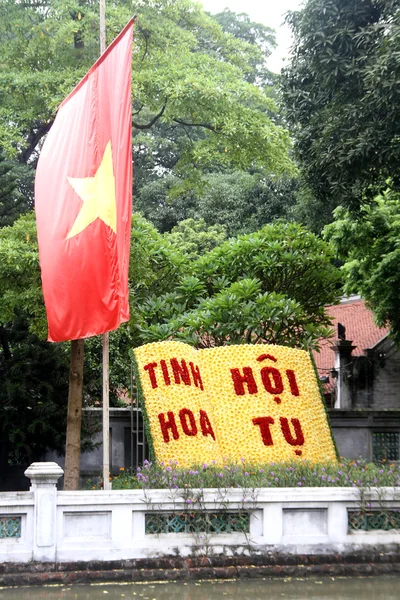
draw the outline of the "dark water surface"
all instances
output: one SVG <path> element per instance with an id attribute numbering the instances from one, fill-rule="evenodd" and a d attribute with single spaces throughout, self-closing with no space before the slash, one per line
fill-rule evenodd
<path id="1" fill-rule="evenodd" d="M 115 584 L 33 587 L 0 589 L 0 600 L 279 600 L 400 600 L 400 577 L 358 578 L 347 578 L 301 579 L 290 578 L 269 580 L 229 581 L 175 583 Z"/>

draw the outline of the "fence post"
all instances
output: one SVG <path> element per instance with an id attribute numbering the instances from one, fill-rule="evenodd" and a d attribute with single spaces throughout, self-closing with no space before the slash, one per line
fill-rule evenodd
<path id="1" fill-rule="evenodd" d="M 56 539 L 57 535 L 56 520 L 57 490 L 56 485 L 59 478 L 63 475 L 63 471 L 57 463 L 51 462 L 31 463 L 25 474 L 31 481 L 30 491 L 34 492 L 35 501 L 34 512 L 33 560 L 42 561 L 52 561 L 56 560 Z"/>

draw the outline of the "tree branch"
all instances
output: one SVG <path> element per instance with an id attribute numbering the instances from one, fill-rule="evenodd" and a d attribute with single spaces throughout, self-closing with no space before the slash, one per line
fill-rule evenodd
<path id="1" fill-rule="evenodd" d="M 150 129 L 155 123 L 163 114 L 165 110 L 167 103 L 166 101 L 164 105 L 158 114 L 148 123 L 144 125 L 139 124 L 132 121 L 132 126 L 137 129 L 143 130 Z"/>
<path id="2" fill-rule="evenodd" d="M 181 125 L 189 127 L 201 127 L 209 130 L 215 133 L 219 133 L 219 129 L 216 128 L 208 124 L 204 123 L 189 123 L 179 119 L 173 119 L 173 121 Z"/>
<path id="3" fill-rule="evenodd" d="M 27 164 L 29 159 L 33 153 L 36 149 L 37 145 L 43 137 L 47 134 L 53 124 L 54 118 L 50 122 L 39 125 L 36 130 L 32 128 L 29 134 L 27 139 L 28 145 L 26 149 L 22 152 L 20 154 L 18 158 L 19 162 Z"/>
<path id="4" fill-rule="evenodd" d="M 143 62 L 148 52 L 148 44 L 150 36 L 150 32 L 138 26 L 137 27 L 137 32 L 142 34 L 145 41 L 145 48 L 144 53 L 141 59 L 141 62 Z"/>

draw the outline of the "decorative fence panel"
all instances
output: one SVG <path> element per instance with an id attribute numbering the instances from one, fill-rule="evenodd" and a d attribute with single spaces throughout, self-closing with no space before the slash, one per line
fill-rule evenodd
<path id="1" fill-rule="evenodd" d="M 226 554 L 273 552 L 307 554 L 347 553 L 362 548 L 390 548 L 400 543 L 400 489 L 364 490 L 362 497 L 356 488 L 280 488 L 251 490 L 251 496 L 247 500 L 243 489 L 238 489 L 193 491 L 192 496 L 199 498 L 198 505 L 186 505 L 187 490 L 157 490 L 136 490 L 57 492 L 56 483 L 63 471 L 54 463 L 34 463 L 27 471 L 32 483 L 30 492 L 0 493 L 0 562 L 56 561 L 61 562 L 117 560 L 177 555 L 187 556 L 193 553 L 222 553 Z"/>

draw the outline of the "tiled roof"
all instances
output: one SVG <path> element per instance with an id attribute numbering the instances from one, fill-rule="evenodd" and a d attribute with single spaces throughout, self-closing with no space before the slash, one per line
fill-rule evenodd
<path id="1" fill-rule="evenodd" d="M 373 320 L 372 312 L 366 307 L 363 300 L 356 297 L 354 299 L 350 298 L 337 305 L 327 307 L 327 312 L 333 319 L 333 327 L 335 332 L 330 340 L 324 341 L 320 344 L 320 353 L 314 352 L 314 356 L 318 371 L 320 376 L 329 375 L 329 371 L 334 365 L 334 353 L 330 348 L 338 337 L 337 332 L 337 324 L 340 323 L 345 327 L 345 335 L 347 340 L 352 341 L 355 348 L 352 353 L 353 356 L 359 356 L 364 354 L 366 349 L 372 348 L 385 337 L 389 332 L 389 328 L 381 328 L 377 327 Z"/>

